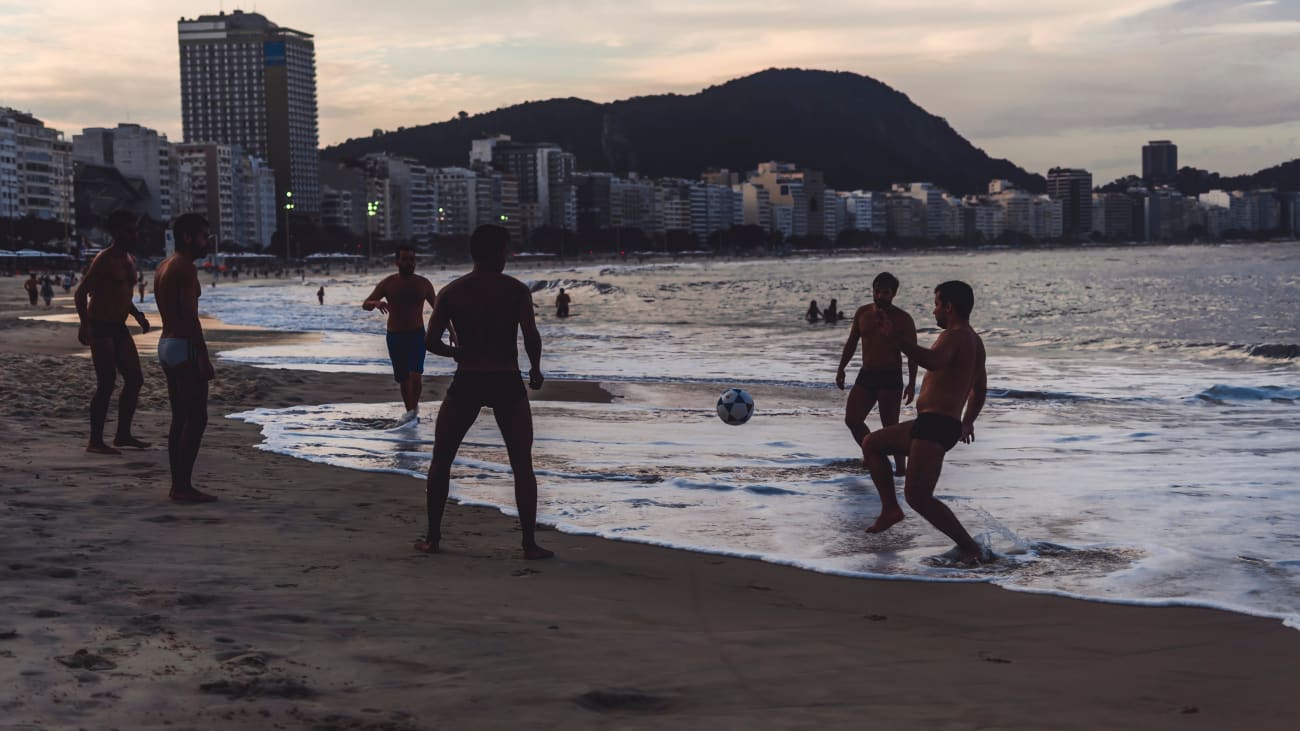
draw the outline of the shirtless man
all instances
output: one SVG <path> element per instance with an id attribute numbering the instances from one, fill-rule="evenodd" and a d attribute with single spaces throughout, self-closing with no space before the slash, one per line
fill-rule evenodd
<path id="1" fill-rule="evenodd" d="M 959 442 L 974 442 L 974 423 L 984 404 L 987 386 L 984 344 L 968 322 L 975 298 L 969 285 L 959 281 L 948 281 L 935 288 L 934 313 L 937 325 L 944 330 L 931 348 L 921 347 L 903 337 L 881 313 L 877 322 L 904 354 L 927 370 L 917 402 L 918 419 L 879 430 L 868 435 L 862 446 L 865 461 L 880 496 L 882 509 L 874 523 L 865 530 L 870 533 L 882 532 L 903 519 L 886 455 L 909 455 L 905 494 L 908 504 L 957 544 L 958 561 L 971 565 L 987 560 L 987 553 L 967 532 L 952 512 L 933 495 L 946 452 Z"/>
<path id="2" fill-rule="evenodd" d="M 524 556 L 528 560 L 550 558 L 554 553 L 539 546 L 535 540 L 537 485 L 531 458 L 533 427 L 529 401 L 518 371 L 517 337 L 521 330 L 530 364 L 529 388 L 540 389 L 544 381 L 540 366 L 542 343 L 535 321 L 531 293 L 525 284 L 503 273 L 508 254 L 509 232 L 501 226 L 485 225 L 475 230 L 470 243 L 474 269 L 446 286 L 437 298 L 426 339 L 429 352 L 456 360 L 458 368 L 437 415 L 432 459 L 427 480 L 428 536 L 414 545 L 417 550 L 431 554 L 439 550 L 441 521 L 449 489 L 451 467 L 461 442 L 485 405 L 491 408 L 503 436 L 513 474 Z M 457 344 L 449 345 L 441 338 L 450 325 L 454 325 Z"/>
<path id="3" fill-rule="evenodd" d="M 31 272 L 29 277 L 24 283 L 24 287 L 28 295 L 30 306 L 34 307 L 37 306 L 39 294 L 40 285 L 35 272 Z"/>
<path id="4" fill-rule="evenodd" d="M 570 311 L 571 297 L 566 292 L 564 288 L 561 287 L 555 301 L 556 311 L 557 318 L 568 318 Z"/>
<path id="5" fill-rule="evenodd" d="M 78 339 L 82 344 L 90 346 L 98 385 L 90 404 L 91 433 L 87 451 L 102 454 L 121 454 L 103 442 L 103 432 L 110 399 L 115 386 L 116 373 L 121 372 L 124 382 L 120 396 L 117 429 L 113 444 L 118 447 L 146 448 L 150 445 L 131 436 L 131 423 L 143 382 L 137 349 L 125 323 L 128 314 L 134 317 L 145 334 L 150 330 L 149 322 L 133 303 L 133 289 L 137 279 L 135 252 L 138 241 L 138 220 L 135 214 L 120 209 L 109 217 L 108 228 L 113 237 L 112 243 L 95 257 L 74 296 L 80 323 Z"/>
<path id="6" fill-rule="evenodd" d="M 201 215 L 190 213 L 179 217 L 173 224 L 175 252 L 158 266 L 154 283 L 155 301 L 162 319 L 162 330 L 158 345 L 158 357 L 166 376 L 172 416 L 168 439 L 168 452 L 171 475 L 170 499 L 177 502 L 200 503 L 216 501 L 216 497 L 197 490 L 192 484 L 192 474 L 207 422 L 208 384 L 215 376 L 199 318 L 198 306 L 201 289 L 195 261 L 208 255 L 209 229 L 207 221 Z"/>
<path id="7" fill-rule="evenodd" d="M 902 356 L 890 338 L 886 337 L 876 323 L 877 313 L 882 313 L 904 340 L 916 344 L 916 331 L 913 319 L 904 311 L 892 305 L 900 282 L 891 274 L 884 271 L 875 277 L 872 285 L 873 303 L 861 307 L 855 312 L 836 375 L 836 385 L 841 391 L 845 388 L 846 369 L 856 350 L 859 338 L 863 346 L 863 362 L 850 391 L 845 410 L 845 421 L 859 449 L 870 431 L 864 420 L 878 402 L 881 425 L 887 427 L 898 423 L 901 404 L 913 401 L 918 365 L 908 357 L 908 383 L 904 386 L 901 372 Z M 895 475 L 905 475 L 906 455 L 895 456 Z"/>
<path id="8" fill-rule="evenodd" d="M 382 280 L 361 305 L 365 311 L 377 310 L 387 315 L 387 345 L 395 380 L 399 385 L 406 412 L 402 421 L 408 421 L 418 416 L 426 351 L 424 309 L 426 301 L 432 308 L 436 302 L 434 286 L 425 278 L 414 273 L 416 262 L 414 246 L 404 244 L 397 247 L 396 254 L 397 273 Z"/>

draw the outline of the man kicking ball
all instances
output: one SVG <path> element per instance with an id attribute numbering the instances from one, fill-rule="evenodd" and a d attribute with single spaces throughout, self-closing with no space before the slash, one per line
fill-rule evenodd
<path id="1" fill-rule="evenodd" d="M 404 244 L 397 247 L 395 260 L 398 272 L 382 280 L 362 304 L 363 310 L 370 311 L 377 309 L 388 316 L 387 327 L 387 344 L 395 380 L 399 385 L 406 412 L 402 420 L 406 422 L 418 417 L 426 350 L 424 308 L 426 301 L 432 308 L 437 300 L 434 286 L 425 278 L 414 273 L 416 262 L 414 246 Z"/>

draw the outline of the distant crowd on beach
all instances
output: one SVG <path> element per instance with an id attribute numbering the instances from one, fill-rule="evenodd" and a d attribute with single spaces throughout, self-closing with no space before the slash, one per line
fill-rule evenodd
<path id="1" fill-rule="evenodd" d="M 402 244 L 393 252 L 396 272 L 381 280 L 359 306 L 385 315 L 387 348 L 404 409 L 399 425 L 418 422 L 426 354 L 452 359 L 457 367 L 435 417 L 432 455 L 426 483 L 427 533 L 414 547 L 424 553 L 438 553 L 452 466 L 462 441 L 484 407 L 490 409 L 503 437 L 513 477 L 525 559 L 543 559 L 554 555 L 536 542 L 537 482 L 532 463 L 533 424 L 528 391 L 543 388 L 542 339 L 536 324 L 532 294 L 525 284 L 504 273 L 511 254 L 510 233 L 499 225 L 476 228 L 468 245 L 473 268 L 437 292 L 430 281 L 416 273 L 416 251 Z M 843 419 L 880 496 L 881 512 L 865 531 L 878 534 L 903 519 L 893 479 L 904 475 L 906 502 L 955 543 L 951 560 L 971 566 L 992 558 L 934 493 L 946 453 L 960 443 L 974 442 L 974 424 L 983 407 L 987 386 L 984 344 L 969 323 L 975 296 L 970 286 L 954 279 L 935 286 L 933 317 L 942 332 L 930 348 L 918 345 L 913 317 L 892 304 L 901 282 L 885 271 L 870 282 L 871 302 L 856 309 L 834 379 L 840 390 L 847 386 L 846 368 L 862 345 L 862 364 L 850 387 Z M 137 288 L 142 302 L 146 285 L 135 256 L 139 235 L 137 216 L 120 210 L 107 220 L 113 242 L 93 259 L 75 292 L 79 342 L 90 347 L 97 386 L 90 400 L 89 452 L 110 456 L 151 446 L 132 434 L 132 422 L 143 379 L 139 356 L 126 322 L 131 317 L 146 334 L 153 326 L 134 302 Z M 208 387 L 215 374 L 199 317 L 201 286 L 198 262 L 208 256 L 209 224 L 201 215 L 185 213 L 172 224 L 175 251 L 157 267 L 152 288 L 162 327 L 156 356 L 166 378 L 171 410 L 167 447 L 171 477 L 169 498 L 180 503 L 209 503 L 218 498 L 194 485 L 193 472 L 207 422 Z M 845 318 L 834 298 L 824 310 L 811 300 L 805 315 L 808 322 L 836 323 Z M 105 420 L 119 374 L 123 380 L 113 444 L 105 442 Z M 572 296 L 562 287 L 554 301 L 556 318 L 571 317 Z M 53 278 L 32 275 L 28 285 L 32 298 L 53 288 Z M 900 407 L 916 398 L 917 419 L 899 424 Z M 522 338 L 529 365 L 525 385 L 519 370 L 518 341 Z M 882 429 L 869 430 L 865 418 L 878 403 Z M 917 394 L 917 368 L 929 372 Z M 315 292 L 319 305 L 325 304 L 324 285 Z M 903 358 L 909 379 L 903 381 Z"/>

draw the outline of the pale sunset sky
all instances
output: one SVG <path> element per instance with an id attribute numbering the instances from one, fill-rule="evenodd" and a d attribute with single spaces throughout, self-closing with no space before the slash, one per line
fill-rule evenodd
<path id="1" fill-rule="evenodd" d="M 1170 138 L 1180 146 L 1180 163 L 1236 175 L 1300 157 L 1300 0 L 822 0 L 812 3 L 766 0 L 475 0 L 464 2 L 405 0 L 259 0 L 255 3 L 136 0 L 0 0 L 0 104 L 33 113 L 70 136 L 85 127 L 136 121 L 181 140 L 176 20 L 224 10 L 260 11 L 275 23 L 316 35 L 321 146 L 382 129 L 447 120 L 461 110 L 474 114 L 529 100 L 574 96 L 600 101 L 667 92 L 688 93 L 769 67 L 803 67 L 863 73 L 899 89 L 987 152 L 1041 174 L 1054 165 L 1089 168 L 1098 184 L 1140 169 L 1140 146 L 1148 140 Z"/>

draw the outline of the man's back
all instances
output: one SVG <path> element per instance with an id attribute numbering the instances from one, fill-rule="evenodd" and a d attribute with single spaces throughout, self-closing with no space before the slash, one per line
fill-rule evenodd
<path id="1" fill-rule="evenodd" d="M 438 297 L 436 309 L 444 312 L 454 328 L 459 352 L 458 369 L 466 371 L 501 372 L 519 372 L 517 340 L 520 326 L 532 313 L 531 293 L 523 283 L 502 273 L 476 271 L 461 277 L 446 286 Z"/>
<path id="2" fill-rule="evenodd" d="M 958 328 L 946 330 L 942 333 L 932 349 L 936 352 L 949 351 L 946 364 L 943 368 L 927 371 L 917 403 L 917 413 L 940 413 L 959 420 L 977 375 L 984 368 L 985 352 L 982 340 L 969 324 Z"/>

